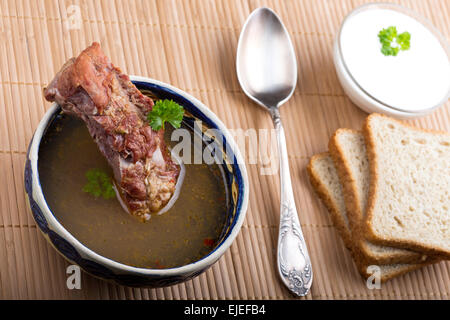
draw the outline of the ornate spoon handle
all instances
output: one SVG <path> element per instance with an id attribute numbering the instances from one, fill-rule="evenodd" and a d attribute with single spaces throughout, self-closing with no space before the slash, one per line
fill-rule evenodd
<path id="1" fill-rule="evenodd" d="M 280 173 L 281 195 L 280 223 L 279 232 L 277 258 L 278 270 L 284 284 L 294 293 L 299 296 L 305 296 L 311 287 L 313 276 L 310 258 L 308 252 L 299 221 L 295 204 L 292 187 L 289 166 L 285 135 L 279 112 L 277 108 L 273 108 L 271 112 L 277 136 L 277 141 L 280 158 Z"/>

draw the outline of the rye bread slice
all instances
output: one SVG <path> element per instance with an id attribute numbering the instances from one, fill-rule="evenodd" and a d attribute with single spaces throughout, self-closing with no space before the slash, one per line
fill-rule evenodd
<path id="1" fill-rule="evenodd" d="M 342 186 L 340 184 L 338 175 L 332 159 L 328 152 L 312 156 L 307 168 L 312 186 L 325 205 L 329 212 L 332 220 L 343 240 L 345 246 L 348 248 L 360 274 L 366 279 L 371 275 L 367 269 L 371 264 L 365 261 L 359 249 L 359 246 L 355 246 L 353 236 L 349 225 L 349 221 L 346 212 Z M 430 260 L 420 264 L 399 264 L 379 265 L 380 269 L 381 283 L 408 272 L 412 271 L 436 261 Z"/>
<path id="2" fill-rule="evenodd" d="M 383 115 L 373 114 L 366 119 L 363 127 L 370 167 L 370 184 L 365 229 L 368 239 L 378 244 L 402 247 L 450 258 L 450 133 L 419 129 Z"/>
<path id="3" fill-rule="evenodd" d="M 364 136 L 359 131 L 342 128 L 337 130 L 330 140 L 329 145 L 329 150 L 338 174 L 343 190 L 344 199 L 351 230 L 355 240 L 355 246 L 359 246 L 360 252 L 368 263 L 377 264 L 408 263 L 418 263 L 422 262 L 426 259 L 426 255 L 416 252 L 410 250 L 385 246 L 375 244 L 365 239 L 363 227 L 365 219 L 366 206 L 369 193 L 369 184 L 370 180 L 369 167 Z"/>

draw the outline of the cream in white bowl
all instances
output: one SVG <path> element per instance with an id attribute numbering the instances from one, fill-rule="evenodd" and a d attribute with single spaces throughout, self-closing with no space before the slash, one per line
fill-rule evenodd
<path id="1" fill-rule="evenodd" d="M 414 12 L 401 6 L 388 4 L 370 4 L 359 7 L 349 14 L 344 21 L 336 38 L 334 50 L 334 61 L 338 77 L 345 91 L 353 102 L 367 112 L 380 112 L 402 118 L 407 118 L 425 115 L 440 106 L 447 101 L 450 91 L 450 74 L 449 47 L 445 40 L 434 27 Z M 396 56 L 386 56 L 381 51 L 381 45 L 378 34 L 381 30 L 392 26 L 396 27 L 398 34 L 408 31 L 411 36 L 410 47 L 405 51 L 400 50 Z"/>

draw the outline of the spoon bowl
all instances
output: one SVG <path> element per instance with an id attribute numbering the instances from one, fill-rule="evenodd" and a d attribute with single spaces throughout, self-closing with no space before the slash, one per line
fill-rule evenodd
<path id="1" fill-rule="evenodd" d="M 276 14 L 270 8 L 259 8 L 250 15 L 241 33 L 238 45 L 236 65 L 238 79 L 243 90 L 248 96 L 262 106 L 278 107 L 289 99 L 293 93 L 297 82 L 297 65 L 293 46 L 286 29 Z"/>

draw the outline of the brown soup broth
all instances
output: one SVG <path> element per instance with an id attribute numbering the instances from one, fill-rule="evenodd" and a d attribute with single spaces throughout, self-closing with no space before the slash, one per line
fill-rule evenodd
<path id="1" fill-rule="evenodd" d="M 112 171 L 90 136 L 86 127 L 82 121 L 70 116 L 61 114 L 57 116 L 49 127 L 40 145 L 38 167 L 43 192 L 48 205 L 56 218 L 71 234 L 87 247 L 101 255 L 127 265 L 146 268 L 169 268 L 184 265 L 200 259 L 211 251 L 217 243 L 226 223 L 227 207 L 227 196 L 223 173 L 220 165 L 186 164 L 186 174 L 179 198 L 173 207 L 167 212 L 161 215 L 153 215 L 148 222 L 143 223 L 123 210 L 116 198 L 108 200 L 97 198 L 81 190 L 87 181 L 85 175 L 89 169 L 98 168 L 112 175 Z M 166 131 L 166 142 L 170 145 L 170 130 Z"/>

